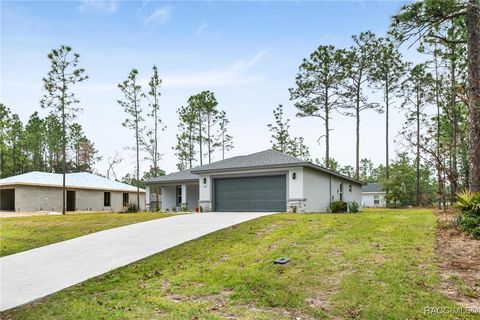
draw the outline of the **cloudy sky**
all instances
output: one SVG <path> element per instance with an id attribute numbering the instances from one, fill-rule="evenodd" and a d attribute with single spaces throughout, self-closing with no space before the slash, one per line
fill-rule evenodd
<path id="1" fill-rule="evenodd" d="M 295 119 L 295 109 L 289 98 L 288 88 L 292 88 L 299 63 L 320 45 L 332 44 L 338 47 L 347 47 L 352 44 L 351 35 L 370 30 L 382 36 L 387 31 L 390 17 L 404 4 L 398 1 L 260 2 L 226 2 L 92 1 L 88 0 L 77 2 L 69 1 L 41 2 L 1 2 L 1 85 L 0 100 L 25 121 L 35 110 L 45 115 L 46 111 L 40 109 L 39 102 L 42 96 L 42 79 L 48 71 L 49 63 L 46 56 L 51 49 L 66 43 L 81 55 L 81 65 L 85 68 L 90 79 L 74 88 L 84 110 L 78 118 L 89 138 L 93 140 L 103 159 L 95 168 L 102 174 L 106 173 L 107 159 L 117 152 L 123 155 L 124 160 L 117 170 L 119 176 L 134 170 L 134 154 L 124 148 L 134 144 L 132 133 L 120 125 L 126 116 L 116 101 L 122 96 L 116 85 L 126 78 L 131 68 L 138 68 L 143 85 L 147 83 L 153 64 L 157 65 L 163 82 L 161 104 L 161 115 L 168 128 L 161 135 L 162 167 L 168 172 L 175 171 L 177 161 L 172 149 L 178 128 L 176 109 L 185 104 L 189 96 L 204 90 L 214 91 L 221 108 L 225 110 L 231 122 L 230 131 L 234 138 L 235 148 L 230 152 L 230 156 L 252 153 L 271 147 L 267 124 L 273 121 L 272 110 L 282 103 L 291 122 L 291 135 L 304 137 L 314 158 L 324 156 L 324 141 L 317 142 L 318 137 L 324 134 L 322 124 L 316 119 Z M 384 116 L 367 110 L 361 116 L 361 157 L 370 158 L 377 164 L 384 161 Z M 332 122 L 331 155 L 343 165 L 353 165 L 355 160 L 354 119 L 334 113 Z M 396 109 L 392 115 L 392 144 L 404 119 L 403 113 Z M 405 49 L 407 59 L 416 59 L 416 54 Z M 144 162 L 141 170 L 148 170 L 148 163 Z M 371 95 L 372 101 L 379 98 Z"/>

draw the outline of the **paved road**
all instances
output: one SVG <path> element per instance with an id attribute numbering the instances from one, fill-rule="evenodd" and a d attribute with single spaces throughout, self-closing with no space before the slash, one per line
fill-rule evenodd
<path id="1" fill-rule="evenodd" d="M 215 212 L 183 215 L 149 221 L 103 231 L 19 253 L 0 258 L 0 282 L 1 286 L 0 309 L 2 311 L 30 302 L 109 271 L 131 263 L 198 237 L 252 219 L 271 214 L 254 212 L 242 213 L 225 213 Z"/>

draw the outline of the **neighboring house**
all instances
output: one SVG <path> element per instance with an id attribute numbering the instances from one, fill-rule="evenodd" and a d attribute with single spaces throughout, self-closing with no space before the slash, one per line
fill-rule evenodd
<path id="1" fill-rule="evenodd" d="M 331 201 L 339 200 L 347 202 L 354 201 L 361 204 L 361 182 L 352 178 L 342 175 L 306 161 L 272 150 L 267 150 L 244 156 L 238 156 L 186 170 L 155 178 L 147 181 L 147 206 L 157 204 L 161 210 L 180 210 L 184 208 L 191 210 L 200 209 L 204 211 L 270 211 L 327 212 Z M 151 196 L 159 194 L 158 201 Z"/>
<path id="2" fill-rule="evenodd" d="M 362 207 L 385 207 L 386 203 L 385 199 L 386 193 L 382 184 L 378 183 L 368 183 L 367 185 L 363 186 L 362 191 Z"/>
<path id="3" fill-rule="evenodd" d="M 62 174 L 55 173 L 35 172 L 31 172 L 0 180 L 0 210 L 17 211 L 51 211 L 62 212 L 62 190 L 63 178 Z M 136 187 L 115 181 L 92 174 L 83 172 L 84 173 L 70 173 L 66 174 L 66 211 L 120 211 L 127 207 L 129 203 L 137 203 Z M 145 190 L 140 189 L 140 206 L 143 210 L 145 206 Z"/>

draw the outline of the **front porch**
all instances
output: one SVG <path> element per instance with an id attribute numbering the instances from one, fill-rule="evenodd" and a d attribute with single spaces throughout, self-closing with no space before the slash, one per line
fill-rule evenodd
<path id="1" fill-rule="evenodd" d="M 158 210 L 167 212 L 176 211 L 194 211 L 198 207 L 199 195 L 199 186 L 198 182 L 189 182 L 191 183 L 171 184 L 166 184 L 158 185 L 154 184 L 146 186 L 147 206 L 147 210 Z"/>

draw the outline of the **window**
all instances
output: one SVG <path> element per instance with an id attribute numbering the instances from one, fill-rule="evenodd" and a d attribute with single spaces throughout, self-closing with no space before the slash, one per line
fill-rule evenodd
<path id="1" fill-rule="evenodd" d="M 179 206 L 182 204 L 182 188 L 181 186 L 177 186 L 176 189 L 176 205 Z"/>
<path id="2" fill-rule="evenodd" d="M 343 183 L 344 182 L 340 183 L 340 190 L 339 197 L 340 201 L 343 201 Z"/>
<path id="3" fill-rule="evenodd" d="M 122 204 L 124 207 L 128 206 L 129 202 L 129 194 L 127 193 L 123 193 Z"/>
<path id="4" fill-rule="evenodd" d="M 374 204 L 376 205 L 380 204 L 380 199 L 379 195 L 374 195 Z"/>
<path id="5" fill-rule="evenodd" d="M 109 192 L 104 192 L 104 206 L 106 207 L 111 206 L 111 193 Z"/>

